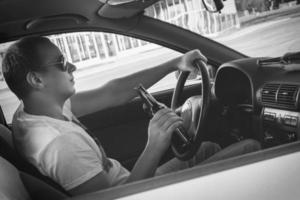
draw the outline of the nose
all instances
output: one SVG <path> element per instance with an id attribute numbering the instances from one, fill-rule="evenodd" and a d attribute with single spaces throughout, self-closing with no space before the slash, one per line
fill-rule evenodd
<path id="1" fill-rule="evenodd" d="M 75 65 L 71 63 L 67 62 L 68 68 L 68 72 L 71 73 L 75 71 L 77 69 Z"/>

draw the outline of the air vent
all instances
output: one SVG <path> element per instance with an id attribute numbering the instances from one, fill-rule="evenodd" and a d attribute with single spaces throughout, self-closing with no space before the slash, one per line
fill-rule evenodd
<path id="1" fill-rule="evenodd" d="M 268 106 L 281 108 L 292 109 L 297 109 L 298 102 L 297 97 L 299 87 L 298 85 L 284 84 L 269 83 L 264 85 L 261 93 L 262 103 L 264 106 Z"/>
<path id="2" fill-rule="evenodd" d="M 283 84 L 285 85 L 281 85 L 280 89 L 279 89 L 277 97 L 277 101 L 278 105 L 280 105 L 284 107 L 291 108 L 297 108 L 297 99 L 296 99 L 298 91 L 299 86 L 295 85 L 291 85 Z"/>
<path id="3" fill-rule="evenodd" d="M 263 105 L 276 105 L 276 98 L 277 92 L 280 86 L 280 84 L 265 84 L 262 90 L 262 101 Z"/>

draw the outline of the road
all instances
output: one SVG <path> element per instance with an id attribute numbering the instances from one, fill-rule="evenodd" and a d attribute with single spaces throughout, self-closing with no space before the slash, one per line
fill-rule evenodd
<path id="1" fill-rule="evenodd" d="M 300 6 L 297 11 L 280 17 L 274 17 L 274 19 L 267 21 L 262 20 L 262 23 L 257 23 L 247 27 L 241 28 L 225 36 L 214 38 L 216 40 L 241 52 L 250 56 L 280 56 L 289 51 L 300 51 L 300 39 L 299 35 L 300 31 Z M 177 52 L 163 48 L 158 47 L 152 50 L 134 55 L 129 58 L 121 58 L 104 66 L 96 67 L 92 67 L 84 71 L 79 71 L 74 74 L 76 82 L 75 86 L 77 91 L 80 91 L 93 88 L 103 84 L 112 78 L 119 77 L 143 69 L 155 66 L 179 55 Z M 0 90 L 0 101 L 8 121 L 11 121 L 12 114 L 16 107 L 18 101 L 12 94 L 5 90 Z M 164 78 L 159 84 L 154 86 L 150 91 L 160 90 L 164 88 L 173 87 L 176 81 L 174 74 L 171 74 Z"/>
<path id="2" fill-rule="evenodd" d="M 288 52 L 300 51 L 300 39 L 299 35 L 300 31 L 300 6 L 298 6 L 289 12 L 285 12 L 285 14 L 277 16 L 272 16 L 273 20 L 268 17 L 262 18 L 259 23 L 250 26 L 239 30 L 224 37 L 216 38 L 216 40 L 241 52 L 247 55 L 252 57 L 267 56 L 275 57 L 280 56 Z"/>

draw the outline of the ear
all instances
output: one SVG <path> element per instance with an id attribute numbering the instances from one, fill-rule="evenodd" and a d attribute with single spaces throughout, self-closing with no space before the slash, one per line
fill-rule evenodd
<path id="1" fill-rule="evenodd" d="M 32 89 L 33 88 L 39 89 L 44 87 L 43 80 L 41 76 L 39 76 L 41 75 L 35 72 L 28 72 L 26 76 L 26 79 L 29 85 L 31 85 Z"/>

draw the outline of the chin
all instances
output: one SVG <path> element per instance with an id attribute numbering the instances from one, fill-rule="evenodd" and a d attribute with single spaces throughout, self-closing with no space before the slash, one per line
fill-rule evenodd
<path id="1" fill-rule="evenodd" d="M 65 99 L 68 99 L 76 93 L 76 91 L 74 87 L 73 89 L 69 91 L 66 93 L 65 93 L 64 97 L 65 95 Z"/>
<path id="2" fill-rule="evenodd" d="M 76 89 L 74 87 L 70 93 L 70 96 L 74 95 L 76 93 Z"/>

